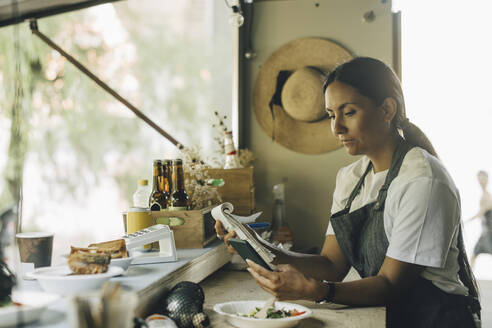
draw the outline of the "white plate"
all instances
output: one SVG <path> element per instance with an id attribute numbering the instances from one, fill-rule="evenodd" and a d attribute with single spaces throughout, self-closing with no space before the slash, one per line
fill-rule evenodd
<path id="1" fill-rule="evenodd" d="M 71 295 L 86 291 L 99 289 L 104 282 L 115 276 L 120 275 L 125 271 L 120 267 L 110 265 L 107 272 L 99 274 L 71 275 L 72 271 L 66 264 L 62 266 L 58 266 L 39 268 L 28 274 L 31 278 L 37 279 L 44 291 L 65 295 Z"/>
<path id="2" fill-rule="evenodd" d="M 27 291 L 17 291 L 13 290 L 12 297 L 13 301 L 23 304 L 20 306 L 11 305 L 0 308 L 0 327 L 10 327 L 15 326 L 18 324 L 26 324 L 38 320 L 46 307 L 60 298 L 59 295 L 41 292 Z M 19 322 L 18 320 L 23 320 Z"/>
<path id="3" fill-rule="evenodd" d="M 111 259 L 110 264 L 111 265 L 116 266 L 121 268 L 126 272 L 134 258 L 135 257 L 129 257 L 125 258 Z"/>
<path id="4" fill-rule="evenodd" d="M 135 259 L 143 255 L 142 254 L 142 253 L 138 251 L 129 251 L 129 257 L 125 258 L 111 259 L 110 264 L 111 265 L 117 266 L 122 268 L 126 272 Z"/>
<path id="5" fill-rule="evenodd" d="M 266 301 L 233 301 L 231 302 L 222 303 L 214 305 L 214 310 L 218 313 L 224 316 L 229 323 L 240 328 L 283 328 L 292 327 L 298 324 L 299 321 L 312 316 L 312 311 L 308 308 L 297 304 L 282 302 L 275 302 L 275 309 L 291 310 L 296 309 L 300 312 L 306 312 L 297 316 L 284 318 L 272 319 L 261 319 L 245 317 L 239 315 L 236 313 L 247 314 L 257 307 L 262 308 L 265 302 Z"/>

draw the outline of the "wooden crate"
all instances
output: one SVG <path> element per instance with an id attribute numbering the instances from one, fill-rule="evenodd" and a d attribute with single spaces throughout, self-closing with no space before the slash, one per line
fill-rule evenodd
<path id="1" fill-rule="evenodd" d="M 153 224 L 157 224 L 157 219 L 163 217 L 178 217 L 184 219 L 184 225 L 170 227 L 172 228 L 176 245 L 177 248 L 202 248 L 214 241 L 216 238 L 216 234 L 214 226 L 215 225 L 215 221 L 211 215 L 211 209 L 214 207 L 210 207 L 200 210 L 178 211 L 152 211 Z"/>
<path id="2" fill-rule="evenodd" d="M 253 168 L 254 167 L 231 169 L 206 169 L 206 170 L 211 178 L 222 178 L 225 182 L 224 186 L 217 188 L 218 191 L 223 201 L 232 203 L 234 207 L 234 213 L 240 215 L 248 215 L 252 214 L 255 206 L 254 191 Z"/>

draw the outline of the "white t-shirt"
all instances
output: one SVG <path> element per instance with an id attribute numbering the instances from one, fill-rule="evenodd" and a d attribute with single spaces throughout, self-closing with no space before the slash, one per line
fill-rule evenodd
<path id="1" fill-rule="evenodd" d="M 459 193 L 450 176 L 440 161 L 421 148 L 415 147 L 406 154 L 398 175 L 392 182 L 388 190 L 384 211 L 384 227 L 389 244 L 386 255 L 394 259 L 409 263 L 421 265 L 427 267 L 421 272 L 422 277 L 433 282 L 437 287 L 446 292 L 454 294 L 468 295 L 468 290 L 460 281 L 458 275 L 459 266 L 457 261 L 458 253 L 457 240 L 461 216 L 460 199 Z M 352 191 L 369 164 L 369 159 L 364 155 L 361 159 L 339 170 L 336 180 L 336 186 L 333 197 L 332 214 L 336 213 L 344 208 Z M 379 190 L 384 183 L 388 170 L 376 173 L 370 170 L 365 179 L 360 192 L 352 202 L 350 212 L 376 200 Z M 326 235 L 335 234 L 330 223 Z"/>

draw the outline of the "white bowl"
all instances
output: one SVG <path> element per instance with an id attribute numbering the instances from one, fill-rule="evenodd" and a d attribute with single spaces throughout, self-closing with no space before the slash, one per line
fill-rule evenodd
<path id="1" fill-rule="evenodd" d="M 0 308 L 0 327 L 12 327 L 21 324 L 26 324 L 38 320 L 47 306 L 53 303 L 61 297 L 58 295 L 41 292 L 27 291 L 18 291 L 14 290 L 12 294 L 12 300 L 23 305 L 19 306 L 13 305 L 5 306 Z"/>
<path id="2" fill-rule="evenodd" d="M 262 308 L 265 302 L 266 301 L 233 301 L 231 302 L 222 303 L 214 305 L 214 310 L 225 317 L 228 322 L 233 325 L 240 328 L 257 328 L 261 327 L 268 328 L 280 328 L 293 327 L 298 324 L 300 320 L 307 318 L 312 316 L 312 311 L 308 308 L 297 304 L 282 302 L 275 302 L 274 306 L 276 310 L 280 309 L 287 310 L 291 310 L 296 309 L 300 312 L 306 312 L 297 316 L 284 318 L 272 319 L 260 319 L 240 316 L 238 313 L 244 314 L 248 314 L 249 312 L 257 307 Z"/>
<path id="3" fill-rule="evenodd" d="M 29 276 L 37 280 L 41 286 L 43 290 L 62 295 L 71 295 L 91 290 L 99 289 L 104 283 L 112 277 L 123 274 L 124 270 L 120 267 L 110 265 L 107 272 L 99 274 L 74 275 L 68 266 L 64 265 L 65 266 L 59 266 L 39 268 L 28 274 Z"/>

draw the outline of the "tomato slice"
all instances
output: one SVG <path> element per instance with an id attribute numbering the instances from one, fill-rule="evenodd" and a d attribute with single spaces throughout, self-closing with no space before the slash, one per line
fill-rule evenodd
<path id="1" fill-rule="evenodd" d="M 290 312 L 290 316 L 296 316 L 304 314 L 307 311 L 297 311 L 297 309 L 292 310 Z"/>

